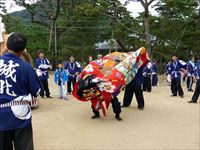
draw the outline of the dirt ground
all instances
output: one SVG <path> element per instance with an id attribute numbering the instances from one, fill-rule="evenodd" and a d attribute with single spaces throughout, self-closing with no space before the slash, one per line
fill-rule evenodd
<path id="1" fill-rule="evenodd" d="M 170 97 L 170 93 L 169 86 L 165 85 L 159 85 L 153 89 L 152 93 L 144 93 L 145 99 L 145 109 L 140 112 L 137 108 L 135 97 L 130 108 L 122 109 L 122 115 L 123 121 L 119 122 L 114 119 L 114 115 L 110 106 L 108 117 L 101 117 L 100 119 L 94 120 L 90 119 L 92 113 L 90 107 L 90 103 L 85 103 L 75 100 L 72 96 L 68 96 L 69 100 L 67 101 L 57 99 L 57 88 L 50 77 L 50 89 L 52 93 L 53 99 L 44 99 L 40 100 L 40 105 L 38 109 L 33 110 L 33 119 L 34 141 L 36 150 L 77 150 L 82 149 L 93 150 L 97 149 L 106 150 L 112 149 L 127 150 L 125 149 L 134 150 L 142 150 L 147 149 L 155 150 L 162 149 L 164 150 L 179 149 L 187 150 L 200 149 L 200 101 L 196 104 L 188 104 L 187 101 L 191 100 L 192 93 L 187 92 L 185 86 L 183 87 L 185 92 L 185 98 L 174 97 Z M 123 94 L 122 92 L 118 99 L 122 102 Z"/>

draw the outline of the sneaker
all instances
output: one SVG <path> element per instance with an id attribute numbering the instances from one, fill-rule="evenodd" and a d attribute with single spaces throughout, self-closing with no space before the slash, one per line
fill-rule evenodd
<path id="1" fill-rule="evenodd" d="M 139 111 L 140 109 L 141 111 L 144 110 L 144 107 L 137 107 Z"/>
<path id="2" fill-rule="evenodd" d="M 115 116 L 116 120 L 121 121 L 122 121 L 122 118 L 118 115 Z"/>
<path id="3" fill-rule="evenodd" d="M 173 97 L 178 96 L 176 95 L 173 94 L 173 95 L 170 96 Z"/>
<path id="4" fill-rule="evenodd" d="M 194 90 L 190 89 L 188 89 L 188 92 L 194 92 Z"/>
<path id="5" fill-rule="evenodd" d="M 62 99 L 66 100 L 70 100 L 68 98 L 65 97 Z"/>
<path id="6" fill-rule="evenodd" d="M 50 96 L 50 95 L 46 97 L 48 98 L 53 98 Z"/>
<path id="7" fill-rule="evenodd" d="M 95 119 L 100 118 L 100 115 L 96 115 L 95 113 L 95 115 L 91 117 L 91 119 Z"/>
<path id="8" fill-rule="evenodd" d="M 196 101 L 190 100 L 192 101 L 188 101 L 188 103 L 198 103 Z"/>
<path id="9" fill-rule="evenodd" d="M 180 98 L 184 98 L 183 94 L 181 97 L 180 95 Z"/>

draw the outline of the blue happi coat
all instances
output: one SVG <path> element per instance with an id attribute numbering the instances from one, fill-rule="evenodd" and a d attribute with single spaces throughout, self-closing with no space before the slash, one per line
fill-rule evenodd
<path id="1" fill-rule="evenodd" d="M 69 62 L 67 63 L 66 63 L 64 67 L 68 72 L 69 77 L 73 78 L 77 78 L 76 77 L 75 73 L 78 72 L 80 73 L 81 71 L 81 67 L 79 63 L 77 62 Z"/>
<path id="2" fill-rule="evenodd" d="M 135 81 L 136 86 L 142 86 L 140 85 L 144 83 L 143 71 L 144 67 L 142 67 L 144 66 L 140 67 L 134 79 Z"/>
<path id="3" fill-rule="evenodd" d="M 152 63 L 150 62 L 148 63 L 147 64 L 144 68 L 143 71 L 143 76 L 146 77 L 151 77 L 152 73 Z"/>
<path id="4" fill-rule="evenodd" d="M 194 75 L 198 78 L 196 79 L 200 79 L 200 61 L 197 62 L 199 63 L 197 63 L 195 68 Z"/>
<path id="5" fill-rule="evenodd" d="M 152 72 L 153 74 L 157 74 L 158 70 L 158 66 L 157 63 L 153 63 L 152 66 Z"/>
<path id="6" fill-rule="evenodd" d="M 22 60 L 17 56 L 13 54 L 9 53 L 4 54 L 6 55 L 0 56 L 0 131 L 4 131 L 9 130 L 21 128 L 28 126 L 31 122 L 31 109 L 28 103 L 29 102 L 31 102 L 33 97 L 37 97 L 42 87 L 39 79 L 36 73 L 30 64 L 27 63 Z"/>
<path id="7" fill-rule="evenodd" d="M 152 65 L 152 76 L 153 74 L 152 79 L 152 86 L 156 86 L 158 81 L 158 77 L 157 72 L 158 74 L 158 66 L 156 62 L 155 61 Z"/>
<path id="8" fill-rule="evenodd" d="M 190 60 L 187 64 L 187 69 L 188 73 L 187 76 L 190 77 L 194 75 L 195 65 L 195 63 L 191 61 Z"/>
<path id="9" fill-rule="evenodd" d="M 49 78 L 48 71 L 51 67 L 50 63 L 49 63 L 48 59 L 44 58 L 37 58 L 35 62 L 36 72 L 40 79 L 41 80 L 45 80 Z"/>
<path id="10" fill-rule="evenodd" d="M 182 61 L 178 60 L 174 61 L 176 62 L 171 62 L 170 66 L 169 67 L 169 74 L 171 75 L 171 79 L 181 79 L 181 71 L 182 69 L 186 69 L 186 63 Z"/>

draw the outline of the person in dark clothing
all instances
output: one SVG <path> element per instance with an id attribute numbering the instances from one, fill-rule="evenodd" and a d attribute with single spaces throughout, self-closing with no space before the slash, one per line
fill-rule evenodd
<path id="1" fill-rule="evenodd" d="M 120 103 L 117 97 L 113 97 L 115 98 L 112 98 L 111 102 L 113 110 L 114 114 L 115 112 L 115 117 L 118 121 L 122 121 L 122 118 L 120 117 L 121 109 Z M 95 110 L 92 105 L 91 107 L 94 114 L 91 118 L 94 119 L 100 118 L 100 114 L 99 111 Z"/>
<path id="2" fill-rule="evenodd" d="M 70 56 L 70 61 L 67 63 L 66 63 L 64 68 L 67 70 L 68 75 L 67 90 L 68 94 L 71 94 L 72 90 L 72 86 L 71 88 L 72 84 L 74 86 L 76 82 L 78 74 L 81 72 L 81 67 L 79 63 L 77 62 L 75 62 L 75 60 L 74 56 Z"/>
<path id="3" fill-rule="evenodd" d="M 39 94 L 42 87 L 41 83 L 36 73 L 31 65 L 20 59 L 26 47 L 27 41 L 26 37 L 20 33 L 12 33 L 8 38 L 7 44 L 8 52 L 1 56 L 0 57 L 0 117 L 0 150 L 34 150 L 33 139 L 32 122 L 31 113 L 31 109 L 30 105 L 33 101 Z"/>
<path id="4" fill-rule="evenodd" d="M 192 100 L 187 103 L 197 103 L 198 98 L 199 100 L 200 90 L 200 61 L 199 61 L 196 66 L 195 71 L 195 75 L 196 81 L 197 79 L 195 91 L 192 97 Z"/>
<path id="5" fill-rule="evenodd" d="M 47 98 L 53 98 L 50 95 L 49 87 L 48 82 L 48 80 L 49 76 L 48 71 L 51 67 L 51 66 L 48 59 L 44 57 L 44 52 L 43 50 L 39 50 L 38 53 L 39 58 L 37 58 L 35 62 L 36 72 L 39 77 L 40 80 L 43 86 L 43 90 L 41 90 L 40 95 L 43 99 L 44 98 L 45 93 Z"/>
<path id="6" fill-rule="evenodd" d="M 171 81 L 170 68 L 171 61 L 170 61 L 166 64 L 165 69 L 165 71 L 167 75 L 167 80 L 169 87 L 171 85 Z"/>
<path id="7" fill-rule="evenodd" d="M 181 71 L 185 71 L 186 65 L 186 63 L 182 61 L 178 60 L 177 56 L 175 55 L 172 56 L 172 61 L 169 68 L 169 73 L 171 76 L 171 88 L 172 96 L 177 96 L 177 91 L 179 95 L 182 99 L 184 94 L 182 87 L 181 86 Z"/>
<path id="8" fill-rule="evenodd" d="M 158 65 L 156 61 L 154 61 L 152 65 L 152 86 L 157 86 L 158 80 Z"/>
<path id="9" fill-rule="evenodd" d="M 139 110 L 143 110 L 144 106 L 144 99 L 143 92 L 141 86 L 142 85 L 144 81 L 143 76 L 143 67 L 141 67 L 138 71 L 134 79 L 126 86 L 124 96 L 123 103 L 122 107 L 128 107 L 130 106 L 132 101 L 133 95 L 135 92 L 136 99 L 138 104 L 138 108 Z"/>
<path id="10" fill-rule="evenodd" d="M 148 62 L 146 66 L 143 70 L 144 81 L 143 86 L 143 91 L 151 92 L 152 90 L 151 78 L 152 76 L 152 66 L 151 62 Z"/>
<path id="11" fill-rule="evenodd" d="M 193 92 L 192 87 L 193 83 L 194 75 L 195 66 L 194 57 L 192 58 L 191 59 L 187 64 L 187 88 L 189 92 Z"/>

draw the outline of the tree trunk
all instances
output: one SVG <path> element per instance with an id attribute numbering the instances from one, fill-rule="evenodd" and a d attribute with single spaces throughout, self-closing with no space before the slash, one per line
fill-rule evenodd
<path id="1" fill-rule="evenodd" d="M 145 37 L 145 41 L 147 49 L 147 51 L 149 55 L 150 57 L 152 52 L 151 45 L 150 33 L 149 18 L 149 8 L 148 8 L 150 5 L 154 0 L 149 0 L 151 1 L 145 0 L 139 0 L 144 8 L 145 12 L 144 10 L 144 23 Z"/>
<path id="2" fill-rule="evenodd" d="M 145 42 L 146 43 L 147 51 L 150 57 L 151 55 L 151 46 L 150 35 L 149 20 L 149 12 L 147 4 L 145 7 L 147 7 L 145 9 L 144 24 L 144 28 Z"/>

